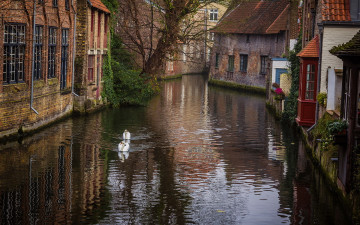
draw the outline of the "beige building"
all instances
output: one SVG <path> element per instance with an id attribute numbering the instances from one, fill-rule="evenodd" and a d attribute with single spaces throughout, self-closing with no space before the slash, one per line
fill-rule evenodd
<path id="1" fill-rule="evenodd" d="M 203 73 L 208 70 L 210 58 L 210 54 L 214 39 L 213 33 L 208 32 L 216 25 L 227 10 L 227 5 L 218 3 L 212 3 L 206 5 L 200 9 L 186 21 L 183 24 L 183 32 L 186 33 L 184 40 L 178 43 L 178 52 L 172 56 L 169 56 L 169 59 L 166 64 L 165 69 L 165 76 L 181 74 Z"/>

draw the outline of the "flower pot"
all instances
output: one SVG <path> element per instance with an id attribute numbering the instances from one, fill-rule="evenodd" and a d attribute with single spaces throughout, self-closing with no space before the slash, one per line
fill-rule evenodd
<path id="1" fill-rule="evenodd" d="M 345 134 L 343 133 L 339 134 L 334 135 L 333 140 L 334 140 L 334 144 L 337 145 L 346 145 L 347 143 L 347 136 L 345 132 Z"/>

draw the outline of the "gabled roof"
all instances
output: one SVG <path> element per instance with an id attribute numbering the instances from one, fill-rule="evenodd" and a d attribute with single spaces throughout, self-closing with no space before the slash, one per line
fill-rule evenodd
<path id="1" fill-rule="evenodd" d="M 319 57 L 319 37 L 317 34 L 297 55 L 298 56 L 303 58 L 312 57 Z"/>
<path id="2" fill-rule="evenodd" d="M 288 5 L 288 0 L 250 0 L 252 1 L 243 2 L 224 16 L 219 23 L 213 30 L 213 32 L 224 33 L 259 34 L 278 33 L 279 31 L 287 29 L 288 15 L 287 17 Z"/>
<path id="3" fill-rule="evenodd" d="M 88 0 L 88 2 L 90 5 L 90 6 L 98 9 L 106 13 L 110 13 L 110 12 L 106 6 L 100 1 L 102 0 Z"/>
<path id="4" fill-rule="evenodd" d="M 322 9 L 322 20 L 325 21 L 351 21 L 350 12 L 350 7 L 349 0 L 322 0 L 322 5 L 321 3 Z"/>
<path id="5" fill-rule="evenodd" d="M 343 56 L 360 56 L 360 30 L 349 42 L 342 44 L 338 46 L 333 47 L 330 51 L 333 54 L 341 58 Z"/>

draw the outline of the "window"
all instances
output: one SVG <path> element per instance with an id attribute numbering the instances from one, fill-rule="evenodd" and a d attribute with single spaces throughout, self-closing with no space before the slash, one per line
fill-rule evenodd
<path id="1" fill-rule="evenodd" d="M 251 35 L 247 34 L 246 39 L 246 43 L 250 43 L 250 36 Z"/>
<path id="2" fill-rule="evenodd" d="M 94 44 L 94 29 L 95 23 L 94 25 L 95 21 L 95 12 L 92 8 L 91 13 L 91 22 L 90 26 L 91 30 L 90 37 L 90 48 L 94 48 L 95 47 Z"/>
<path id="3" fill-rule="evenodd" d="M 229 72 L 233 72 L 234 70 L 234 55 L 229 55 L 228 58 L 228 70 Z"/>
<path id="4" fill-rule="evenodd" d="M 218 9 L 210 9 L 210 21 L 217 21 L 218 19 Z"/>
<path id="5" fill-rule="evenodd" d="M 183 62 L 186 62 L 186 55 L 187 47 L 184 43 L 183 48 Z"/>
<path id="6" fill-rule="evenodd" d="M 360 19 L 360 5 L 359 0 L 350 0 L 350 10 L 351 20 L 354 21 L 359 21 Z"/>
<path id="7" fill-rule="evenodd" d="M 357 111 L 356 115 L 357 119 L 357 125 L 359 128 L 360 124 L 360 71 L 358 71 L 358 83 L 357 87 L 358 91 L 357 95 L 356 99 L 357 97 Z"/>
<path id="8" fill-rule="evenodd" d="M 247 72 L 248 56 L 249 55 L 244 54 L 240 54 L 240 71 L 243 72 Z"/>
<path id="9" fill-rule="evenodd" d="M 218 53 L 216 53 L 215 62 L 215 68 L 219 68 L 219 60 L 220 54 Z"/>
<path id="10" fill-rule="evenodd" d="M 49 39 L 48 44 L 49 42 L 48 53 L 48 78 L 52 78 L 56 77 L 56 73 L 55 71 L 56 65 L 55 67 L 56 61 L 56 35 L 57 29 L 54 27 L 50 27 L 49 30 Z"/>
<path id="11" fill-rule="evenodd" d="M 94 70 L 95 56 L 93 55 L 89 55 L 88 58 L 88 81 L 91 82 L 94 80 Z"/>
<path id="12" fill-rule="evenodd" d="M 58 0 L 52 0 L 53 6 L 54 7 L 58 7 Z"/>
<path id="13" fill-rule="evenodd" d="M 68 51 L 69 45 L 68 41 L 69 33 L 69 29 L 62 29 L 61 44 L 61 66 L 60 89 L 64 89 L 66 86 L 67 73 L 68 65 Z"/>
<path id="14" fill-rule="evenodd" d="M 101 13 L 98 12 L 98 36 L 97 43 L 97 47 L 100 48 L 100 42 L 101 28 Z"/>
<path id="15" fill-rule="evenodd" d="M 107 29 L 108 18 L 106 14 L 104 14 L 104 48 L 107 48 L 107 31 L 108 27 Z"/>
<path id="16" fill-rule="evenodd" d="M 313 100 L 314 99 L 315 83 L 315 65 L 313 64 L 308 64 L 306 67 L 306 86 L 305 95 L 305 99 L 309 100 Z"/>
<path id="17" fill-rule="evenodd" d="M 69 0 L 65 0 L 65 8 L 66 10 L 70 10 Z"/>
<path id="18" fill-rule="evenodd" d="M 210 41 L 214 41 L 214 34 L 216 33 L 211 33 L 213 32 L 209 33 L 209 39 Z"/>
<path id="19" fill-rule="evenodd" d="M 43 27 L 41 26 L 36 26 L 35 29 L 35 40 L 34 59 L 34 72 L 33 77 L 34 75 L 34 80 L 38 80 L 42 78 L 41 74 L 42 72 L 42 64 L 41 66 L 42 58 L 42 50 L 43 44 L 42 46 L 43 40 L 42 42 L 43 36 Z"/>
<path id="20" fill-rule="evenodd" d="M 262 74 L 266 74 L 266 62 L 267 56 L 261 56 L 261 64 L 260 73 Z"/>
<path id="21" fill-rule="evenodd" d="M 16 83 L 24 81 L 24 64 L 25 42 L 25 25 L 21 24 L 5 24 L 4 29 L 4 41 L 3 64 L 3 82 L 8 84 L 11 83 Z"/>

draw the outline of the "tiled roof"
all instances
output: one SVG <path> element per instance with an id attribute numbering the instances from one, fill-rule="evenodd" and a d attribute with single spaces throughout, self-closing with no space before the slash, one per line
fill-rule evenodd
<path id="1" fill-rule="evenodd" d="M 91 6 L 100 10 L 107 13 L 111 13 L 110 12 L 107 8 L 101 1 L 102 0 L 88 0 L 88 1 Z"/>
<path id="2" fill-rule="evenodd" d="M 285 30 L 287 26 L 288 18 L 288 14 L 290 6 L 289 3 L 287 6 L 282 12 L 269 27 L 266 31 L 266 33 L 270 34 L 271 33 L 278 33 L 282 30 Z"/>
<path id="3" fill-rule="evenodd" d="M 341 58 L 343 56 L 360 56 L 360 30 L 350 41 L 341 45 L 333 47 L 330 51 L 333 54 Z"/>
<path id="4" fill-rule="evenodd" d="M 350 12 L 350 7 L 349 0 L 322 0 L 322 20 L 325 21 L 351 21 Z"/>
<path id="5" fill-rule="evenodd" d="M 266 34 L 268 29 L 268 33 L 273 33 L 282 30 L 286 30 L 287 18 L 287 13 L 286 13 L 288 5 L 288 0 L 270 0 L 266 1 L 254 0 L 252 1 L 242 2 L 235 8 L 229 12 L 223 17 L 219 23 L 213 30 L 213 32 L 226 33 L 232 33 L 255 34 Z"/>
<path id="6" fill-rule="evenodd" d="M 306 57 L 319 57 L 319 37 L 320 36 L 316 35 L 297 55 L 297 56 L 305 58 Z"/>

